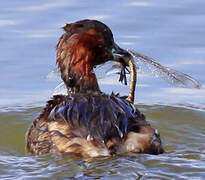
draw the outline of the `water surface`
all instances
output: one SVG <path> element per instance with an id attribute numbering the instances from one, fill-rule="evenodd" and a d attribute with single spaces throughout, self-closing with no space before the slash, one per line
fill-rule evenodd
<path id="1" fill-rule="evenodd" d="M 53 179 L 167 179 L 205 179 L 205 138 L 204 134 L 205 120 L 205 78 L 204 74 L 205 64 L 205 13 L 204 9 L 205 4 L 203 0 L 186 0 L 131 1 L 115 0 L 99 2 L 94 0 L 88 1 L 83 0 L 77 1 L 55 1 L 41 0 L 33 2 L 12 0 L 1 2 L 0 13 L 0 38 L 1 42 L 0 47 L 1 54 L 0 59 L 0 133 L 0 179 L 44 179 L 48 178 Z M 160 131 L 166 153 L 158 156 L 141 154 L 125 155 L 107 158 L 81 160 L 75 157 L 58 157 L 53 155 L 37 156 L 31 156 L 24 151 L 25 142 L 24 138 L 26 130 L 32 122 L 39 114 L 52 94 L 53 89 L 57 86 L 59 82 L 50 82 L 45 79 L 46 75 L 56 67 L 55 60 L 55 47 L 60 36 L 63 32 L 61 28 L 64 24 L 86 18 L 97 19 L 105 22 L 112 30 L 116 41 L 122 48 L 129 48 L 156 59 L 162 64 L 190 75 L 199 80 L 202 86 L 201 90 L 176 88 L 163 81 L 144 74 L 139 74 L 135 102 L 151 124 Z M 108 78 L 100 80 L 102 90 L 108 93 L 112 91 L 127 94 L 129 88 L 118 83 L 116 78 Z"/>

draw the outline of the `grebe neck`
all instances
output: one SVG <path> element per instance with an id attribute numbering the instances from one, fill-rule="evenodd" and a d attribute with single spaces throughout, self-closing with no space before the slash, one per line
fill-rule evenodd
<path id="1" fill-rule="evenodd" d="M 85 93 L 90 93 L 88 92 L 96 93 L 100 93 L 100 89 L 97 81 L 96 76 L 92 70 L 85 73 L 80 67 L 79 69 L 80 65 L 79 67 L 72 67 L 68 72 L 68 76 L 64 77 L 61 75 L 66 85 L 67 89 L 73 93 L 78 93 L 76 92 Z"/>

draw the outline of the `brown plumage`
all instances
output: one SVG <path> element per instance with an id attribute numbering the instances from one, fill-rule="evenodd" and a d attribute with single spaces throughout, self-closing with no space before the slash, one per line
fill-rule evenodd
<path id="1" fill-rule="evenodd" d="M 30 153 L 35 154 L 55 153 L 56 154 L 73 154 L 85 157 L 109 156 L 115 154 L 125 153 L 129 152 L 159 154 L 163 152 L 163 150 L 158 132 L 149 125 L 144 117 L 134 105 L 124 98 L 114 94 L 108 95 L 101 92 L 99 88 L 95 74 L 93 72 L 94 67 L 107 61 L 112 60 L 120 62 L 126 66 L 130 54 L 117 46 L 114 42 L 111 30 L 101 22 L 92 20 L 83 20 L 71 24 L 67 24 L 64 28 L 65 32 L 61 37 L 57 46 L 57 62 L 61 71 L 61 76 L 68 89 L 68 96 L 61 95 L 55 96 L 48 102 L 44 110 L 39 117 L 33 123 L 27 133 L 27 149 Z"/>

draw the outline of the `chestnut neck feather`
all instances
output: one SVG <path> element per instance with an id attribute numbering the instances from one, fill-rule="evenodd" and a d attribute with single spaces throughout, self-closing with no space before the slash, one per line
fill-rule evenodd
<path id="1" fill-rule="evenodd" d="M 98 60 L 98 56 L 100 55 L 99 47 L 99 43 L 97 35 L 95 36 L 88 34 L 76 34 L 69 38 L 66 37 L 65 33 L 61 38 L 59 43 L 57 47 L 58 52 L 57 57 L 57 61 L 59 65 L 61 72 L 61 76 L 65 83 L 68 89 L 74 92 L 100 92 L 96 77 L 93 71 L 93 67 L 98 64 L 99 64 Z"/>

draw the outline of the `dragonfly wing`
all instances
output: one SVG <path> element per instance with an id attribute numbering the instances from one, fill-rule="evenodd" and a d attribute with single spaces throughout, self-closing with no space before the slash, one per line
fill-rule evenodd
<path id="1" fill-rule="evenodd" d="M 97 77 L 97 79 L 103 79 L 103 78 L 111 76 L 115 74 L 120 74 L 121 70 L 121 66 L 120 63 L 118 63 L 113 61 L 109 61 L 105 63 L 96 67 L 94 70 L 95 73 Z"/>
<path id="2" fill-rule="evenodd" d="M 200 83 L 196 80 L 190 76 L 181 72 L 174 70 L 170 68 L 166 67 L 166 68 L 169 72 L 170 74 L 171 72 L 171 78 L 167 73 L 167 77 L 165 77 L 165 81 L 166 80 L 170 83 L 175 85 L 179 87 L 192 88 L 200 89 L 201 87 Z"/>
<path id="3" fill-rule="evenodd" d="M 108 61 L 110 62 L 106 62 L 106 63 L 96 67 L 94 70 L 95 73 L 98 79 L 103 79 L 103 78 L 115 75 L 119 75 L 119 81 L 125 84 L 126 86 L 127 84 L 127 79 L 126 75 L 130 73 L 129 69 L 121 64 L 121 63 L 116 62 L 112 61 Z"/>
<path id="4" fill-rule="evenodd" d="M 151 73 L 154 77 L 158 77 L 162 78 L 169 83 L 173 85 L 178 87 L 189 88 L 195 88 L 199 89 L 201 86 L 199 82 L 190 76 L 186 74 L 180 72 L 167 67 L 163 66 L 159 63 L 153 59 L 130 50 L 128 50 L 133 56 L 135 59 L 135 63 L 138 68 L 139 66 L 139 71 L 143 73 Z"/>
<path id="5" fill-rule="evenodd" d="M 52 95 L 54 96 L 55 95 L 68 95 L 67 89 L 64 83 L 65 82 L 61 82 L 53 91 Z"/>
<path id="6" fill-rule="evenodd" d="M 46 80 L 51 81 L 61 81 L 60 69 L 58 67 L 56 68 L 47 74 L 46 79 Z"/>
<path id="7" fill-rule="evenodd" d="M 97 66 L 94 70 L 96 75 L 98 79 L 103 79 L 103 78 L 111 76 L 116 74 L 119 75 L 120 75 L 121 71 L 122 68 L 120 63 L 109 61 L 111 62 L 105 62 L 107 63 Z M 46 80 L 51 81 L 62 81 L 60 74 L 60 71 L 58 67 L 56 68 L 47 74 L 49 75 L 46 76 Z M 66 95 L 68 94 L 67 89 L 64 83 L 65 82 L 61 82 L 53 91 L 52 95 L 57 95 L 61 94 L 62 95 Z"/>

